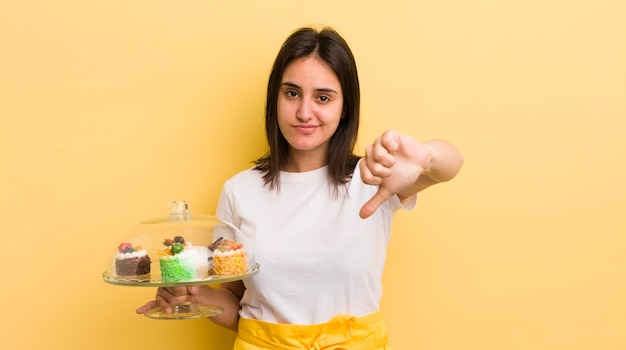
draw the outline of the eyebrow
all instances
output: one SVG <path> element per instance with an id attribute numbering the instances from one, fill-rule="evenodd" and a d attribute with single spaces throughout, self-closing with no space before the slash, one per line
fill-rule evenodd
<path id="1" fill-rule="evenodd" d="M 314 91 L 321 92 L 330 93 L 339 94 L 336 90 L 329 88 L 318 88 Z M 302 90 L 302 88 L 296 84 L 291 82 L 283 82 L 282 81 L 281 86 L 285 86 L 295 88 L 301 90 Z"/>

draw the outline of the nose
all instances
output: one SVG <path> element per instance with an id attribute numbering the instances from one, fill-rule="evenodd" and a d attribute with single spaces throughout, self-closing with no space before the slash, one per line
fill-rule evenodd
<path id="1" fill-rule="evenodd" d="M 311 119 L 313 115 L 313 107 L 311 104 L 311 102 L 306 99 L 303 99 L 300 103 L 296 112 L 296 118 L 299 120 L 303 121 L 307 121 Z"/>

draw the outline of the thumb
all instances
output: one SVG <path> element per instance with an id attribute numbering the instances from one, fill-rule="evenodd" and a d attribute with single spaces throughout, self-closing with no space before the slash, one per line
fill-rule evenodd
<path id="1" fill-rule="evenodd" d="M 393 196 L 393 193 L 389 191 L 383 187 L 379 187 L 378 191 L 374 195 L 370 200 L 363 205 L 358 215 L 363 219 L 367 218 L 373 214 L 385 201 Z"/>
<path id="2" fill-rule="evenodd" d="M 137 314 L 143 314 L 145 313 L 156 306 L 156 301 L 153 300 L 140 307 L 137 308 L 136 311 Z"/>

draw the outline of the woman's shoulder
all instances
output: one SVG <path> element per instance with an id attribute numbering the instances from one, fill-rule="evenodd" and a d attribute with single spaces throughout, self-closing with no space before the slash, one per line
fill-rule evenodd
<path id="1" fill-rule="evenodd" d="M 257 179 L 262 177 L 262 176 L 261 172 L 255 169 L 255 167 L 251 167 L 237 173 L 229 178 L 227 181 L 228 182 L 248 181 L 252 179 Z"/>
<path id="2" fill-rule="evenodd" d="M 224 187 L 228 189 L 229 188 L 248 188 L 252 186 L 257 186 L 263 184 L 263 175 L 260 171 L 255 169 L 253 166 L 249 168 L 244 170 L 237 173 L 231 177 L 225 182 Z"/>

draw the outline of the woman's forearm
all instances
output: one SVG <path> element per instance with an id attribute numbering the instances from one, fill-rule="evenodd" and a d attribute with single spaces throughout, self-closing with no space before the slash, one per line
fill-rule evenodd
<path id="1" fill-rule="evenodd" d="M 218 315 L 210 318 L 214 323 L 234 331 L 237 332 L 238 328 L 241 294 L 243 292 L 239 293 L 239 287 L 235 288 L 224 286 L 216 288 L 209 286 L 202 286 L 198 294 L 198 302 L 207 305 L 218 305 L 224 308 L 224 311 Z"/>
<path id="2" fill-rule="evenodd" d="M 457 148 L 453 145 L 443 140 L 434 140 L 426 142 L 424 145 L 430 150 L 431 157 L 429 166 L 422 175 L 427 177 L 436 182 L 444 182 L 453 179 L 459 171 L 463 163 L 463 157 Z"/>
<path id="3" fill-rule="evenodd" d="M 440 140 L 432 140 L 424 143 L 423 145 L 428 151 L 430 155 L 428 163 L 414 184 L 398 193 L 400 199 L 403 200 L 433 185 L 453 179 L 459 171 L 463 163 L 463 157 L 457 148 L 446 141 Z"/>

